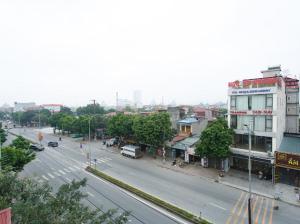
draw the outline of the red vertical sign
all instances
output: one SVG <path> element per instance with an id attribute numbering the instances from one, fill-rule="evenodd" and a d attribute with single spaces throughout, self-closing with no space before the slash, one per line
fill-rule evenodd
<path id="1" fill-rule="evenodd" d="M 11 208 L 6 208 L 8 209 L 1 210 L 0 213 L 0 224 L 11 224 Z"/>

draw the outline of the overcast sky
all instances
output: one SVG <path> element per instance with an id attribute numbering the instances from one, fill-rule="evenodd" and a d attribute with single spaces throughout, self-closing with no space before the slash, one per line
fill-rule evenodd
<path id="1" fill-rule="evenodd" d="M 5 103 L 33 101 L 37 103 L 61 103 L 75 106 L 90 103 L 92 99 L 109 104 L 115 104 L 115 93 L 119 91 L 119 97 L 132 99 L 134 90 L 138 89 L 142 91 L 143 104 L 154 101 L 159 104 L 164 96 L 165 104 L 175 100 L 177 104 L 197 104 L 201 102 L 213 103 L 227 100 L 227 82 L 245 78 L 260 77 L 260 71 L 272 65 L 281 64 L 283 69 L 295 75 L 300 74 L 300 1 L 252 0 L 208 0 L 182 1 L 169 0 L 134 1 L 122 0 L 118 1 L 60 0 L 28 0 L 24 1 L 8 0 L 0 0 L 0 106 Z"/>

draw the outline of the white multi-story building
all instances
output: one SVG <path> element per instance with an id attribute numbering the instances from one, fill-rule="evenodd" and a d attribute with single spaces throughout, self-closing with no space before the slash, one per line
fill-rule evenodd
<path id="1" fill-rule="evenodd" d="M 240 81 L 236 81 L 228 83 L 228 125 L 235 130 L 234 139 L 234 143 L 231 148 L 232 153 L 231 166 L 240 169 L 248 170 L 248 165 L 247 160 L 249 143 L 247 126 L 251 130 L 252 156 L 252 164 L 254 172 L 263 171 L 272 176 L 272 170 L 274 159 L 274 153 L 279 147 L 286 131 L 295 132 L 300 131 L 295 128 L 299 126 L 298 120 L 294 114 L 299 113 L 299 106 L 296 106 L 296 111 L 291 112 L 287 112 L 287 108 L 290 108 L 287 103 L 293 103 L 292 107 L 299 104 L 299 99 L 292 100 L 287 96 L 295 94 L 299 96 L 299 88 L 297 93 L 290 91 L 286 87 L 286 83 L 289 78 L 281 76 L 281 66 L 269 67 L 267 71 L 262 71 L 263 78 L 247 79 Z"/>

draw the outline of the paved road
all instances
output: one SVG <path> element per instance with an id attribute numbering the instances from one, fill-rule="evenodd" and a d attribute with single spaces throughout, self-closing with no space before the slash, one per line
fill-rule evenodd
<path id="1" fill-rule="evenodd" d="M 192 212 L 205 218 L 215 223 L 247 223 L 247 193 L 240 190 L 229 187 L 203 179 L 159 167 L 155 165 L 148 160 L 144 159 L 135 160 L 123 157 L 113 149 L 109 149 L 98 143 L 91 144 L 92 157 L 97 159 L 96 167 L 106 173 L 172 203 Z M 253 223 L 261 223 L 265 224 L 278 223 L 300 223 L 300 208 L 259 196 L 254 195 L 253 202 Z M 88 146 L 84 145 L 82 150 L 79 146 L 79 143 L 69 138 L 63 138 L 59 148 L 55 149 L 48 149 L 40 154 L 47 155 L 48 150 L 58 153 L 69 161 L 75 161 L 81 163 L 86 163 L 86 152 L 89 151 Z M 21 131 L 21 134 L 32 139 L 36 140 L 37 130 L 28 129 Z M 50 140 L 56 140 L 59 139 L 51 134 L 45 134 L 44 143 Z M 279 205 L 280 210 L 273 210 L 273 205 Z M 67 161 L 62 161 L 63 166 Z M 78 173 L 79 177 L 84 174 Z"/>
<path id="2" fill-rule="evenodd" d="M 84 177 L 88 179 L 87 186 L 84 190 L 88 196 L 84 203 L 93 207 L 99 208 L 103 211 L 113 208 L 116 208 L 120 214 L 125 211 L 131 211 L 129 218 L 129 223 L 147 224 L 154 223 L 174 224 L 175 223 L 186 223 L 179 218 L 154 206 L 155 209 L 145 204 L 128 193 L 117 187 L 90 174 L 84 170 L 86 166 L 85 162 L 78 160 L 67 155 L 64 147 L 53 148 L 45 147 L 45 150 L 41 152 L 37 152 L 37 158 L 33 161 L 25 166 L 24 171 L 19 175 L 24 176 L 29 176 L 34 178 L 40 182 L 48 181 L 55 191 L 60 186 L 65 183 L 71 182 L 73 179 L 80 180 Z M 23 135 L 27 136 L 33 134 L 28 131 Z"/>

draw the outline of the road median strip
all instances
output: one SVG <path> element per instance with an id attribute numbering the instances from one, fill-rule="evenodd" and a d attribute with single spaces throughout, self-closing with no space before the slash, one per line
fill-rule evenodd
<path id="1" fill-rule="evenodd" d="M 95 175 L 112 183 L 142 198 L 147 200 L 152 203 L 165 209 L 172 213 L 177 215 L 182 218 L 192 223 L 199 224 L 208 224 L 211 223 L 203 219 L 199 218 L 193 214 L 185 210 L 174 205 L 164 201 L 154 196 L 144 192 L 132 186 L 125 183 L 106 174 L 100 171 L 95 169 L 88 166 L 85 170 Z"/>

